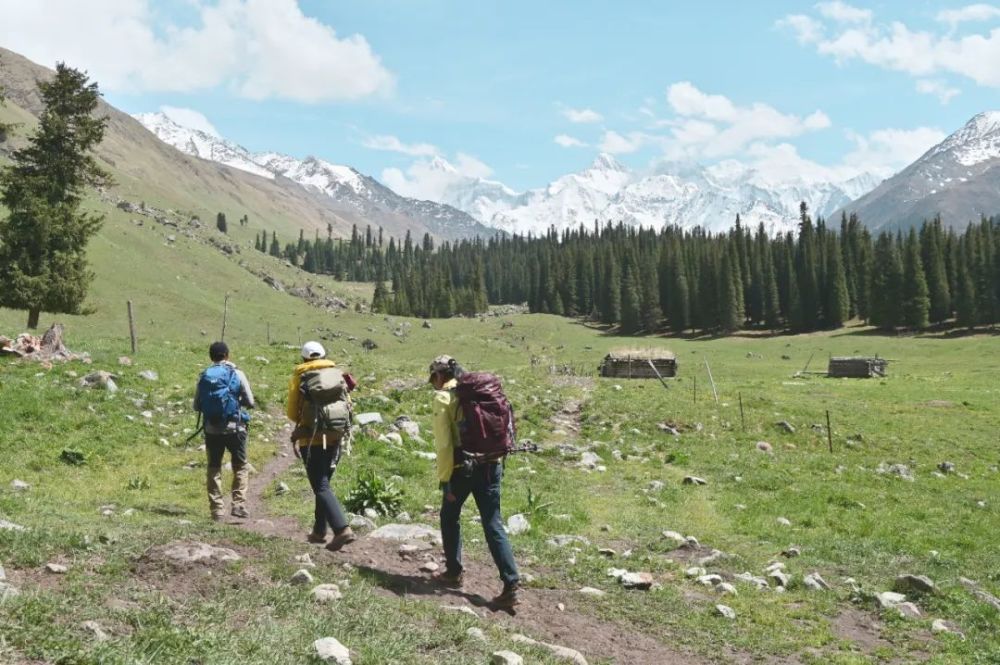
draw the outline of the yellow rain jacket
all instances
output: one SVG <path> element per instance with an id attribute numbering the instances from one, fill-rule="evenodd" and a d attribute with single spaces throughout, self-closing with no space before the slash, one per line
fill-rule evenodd
<path id="1" fill-rule="evenodd" d="M 441 390 L 435 390 L 433 395 L 432 410 L 433 432 L 436 445 L 438 479 L 442 483 L 449 483 L 453 470 L 459 466 L 454 463 L 455 451 L 459 444 L 458 422 L 460 418 L 459 402 L 454 390 L 457 385 L 457 380 L 453 379 L 444 384 Z"/>
<path id="2" fill-rule="evenodd" d="M 296 428 L 306 425 L 302 422 L 302 411 L 304 399 L 300 391 L 301 375 L 308 371 L 337 366 L 334 362 L 328 359 L 317 359 L 304 362 L 296 366 L 290 380 L 286 410 L 286 416 L 295 423 Z M 323 446 L 323 432 L 317 432 L 311 442 L 309 438 L 311 431 L 296 437 L 296 443 L 301 447 L 312 445 Z"/>

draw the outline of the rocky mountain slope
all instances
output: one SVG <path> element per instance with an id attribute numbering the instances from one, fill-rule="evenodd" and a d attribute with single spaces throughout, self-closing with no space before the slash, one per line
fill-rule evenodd
<path id="1" fill-rule="evenodd" d="M 896 229 L 909 227 L 939 214 L 945 225 L 958 228 L 985 215 L 990 216 L 1000 213 L 1000 110 L 978 114 L 939 144 L 929 150 L 915 162 L 870 192 L 844 207 L 844 211 L 857 213 L 864 224 L 875 229 Z"/>

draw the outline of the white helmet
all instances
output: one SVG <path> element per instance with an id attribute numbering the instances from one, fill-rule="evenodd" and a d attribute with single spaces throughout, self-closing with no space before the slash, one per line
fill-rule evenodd
<path id="1" fill-rule="evenodd" d="M 313 341 L 308 341 L 303 346 L 301 352 L 302 358 L 305 360 L 321 359 L 326 357 L 326 352 L 323 346 L 319 342 Z"/>

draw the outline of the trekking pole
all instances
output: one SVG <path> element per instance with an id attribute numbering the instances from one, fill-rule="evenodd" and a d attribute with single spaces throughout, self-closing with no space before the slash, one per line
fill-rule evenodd
<path id="1" fill-rule="evenodd" d="M 743 431 L 747 430 L 746 429 L 742 396 L 741 392 L 738 393 L 741 421 Z"/>
<path id="2" fill-rule="evenodd" d="M 134 315 L 133 304 L 131 300 L 127 300 L 127 308 L 129 327 L 131 347 L 131 352 L 133 355 L 137 353 L 138 346 L 137 345 L 137 336 Z"/>
<path id="3" fill-rule="evenodd" d="M 230 297 L 229 293 L 226 293 L 224 300 L 224 313 L 222 325 L 222 329 L 220 341 L 224 341 L 226 332 L 228 313 L 228 305 Z"/>

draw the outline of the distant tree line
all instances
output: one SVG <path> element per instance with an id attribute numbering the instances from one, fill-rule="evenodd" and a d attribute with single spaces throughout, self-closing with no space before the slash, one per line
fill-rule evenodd
<path id="1" fill-rule="evenodd" d="M 855 216 L 842 216 L 838 230 L 821 218 L 814 221 L 803 202 L 797 232 L 770 237 L 762 225 L 751 231 L 738 220 L 729 232 L 719 234 L 669 227 L 659 231 L 609 224 L 532 237 L 515 236 L 447 242 L 436 249 L 429 235 L 415 245 L 408 234 L 401 244 L 355 227 L 350 240 L 306 239 L 282 247 L 275 236 L 257 235 L 257 249 L 286 259 L 311 272 L 331 274 L 339 279 L 377 282 L 372 304 L 374 311 L 406 316 L 441 317 L 480 312 L 489 304 L 525 303 L 532 312 L 591 318 L 628 334 L 691 330 L 728 333 L 743 329 L 807 331 L 836 328 L 855 318 L 885 329 L 919 329 L 954 318 L 960 326 L 1000 322 L 1000 217 L 984 218 L 960 233 L 944 228 L 939 217 L 924 223 L 919 230 L 872 235 Z"/>

